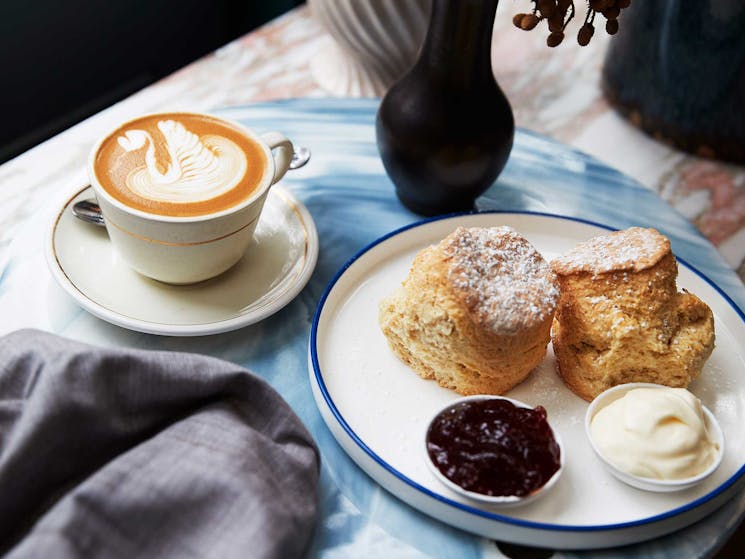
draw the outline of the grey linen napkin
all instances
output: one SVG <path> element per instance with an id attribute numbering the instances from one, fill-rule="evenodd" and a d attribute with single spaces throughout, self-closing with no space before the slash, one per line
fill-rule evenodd
<path id="1" fill-rule="evenodd" d="M 235 365 L 217 359 L 185 353 L 96 348 L 37 331 L 25 329 L 0 338 L 0 553 L 13 557 L 105 557 L 109 558 L 162 557 L 288 557 L 301 556 L 310 542 L 317 512 L 319 456 L 311 436 L 285 401 L 262 379 Z"/>

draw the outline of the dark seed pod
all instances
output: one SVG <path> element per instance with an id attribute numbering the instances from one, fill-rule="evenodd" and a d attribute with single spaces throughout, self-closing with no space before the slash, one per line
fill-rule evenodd
<path id="1" fill-rule="evenodd" d="M 618 20 L 616 19 L 609 19 L 606 23 L 606 32 L 610 35 L 615 35 L 618 31 L 619 27 Z"/>
<path id="2" fill-rule="evenodd" d="M 547 39 L 547 45 L 550 47 L 555 47 L 559 45 L 563 40 L 564 36 L 563 32 L 552 32 Z"/>
<path id="3" fill-rule="evenodd" d="M 520 28 L 521 28 L 521 26 L 522 18 L 530 14 L 516 13 L 513 17 L 512 21 L 514 26 Z"/>
<path id="4" fill-rule="evenodd" d="M 536 27 L 540 20 L 540 18 L 534 14 L 525 14 L 522 18 L 519 27 L 524 30 L 531 30 Z"/>
<path id="5" fill-rule="evenodd" d="M 577 39 L 580 46 L 586 46 L 590 41 L 594 33 L 594 29 L 593 25 L 588 22 L 588 23 L 583 24 L 578 33 Z"/>

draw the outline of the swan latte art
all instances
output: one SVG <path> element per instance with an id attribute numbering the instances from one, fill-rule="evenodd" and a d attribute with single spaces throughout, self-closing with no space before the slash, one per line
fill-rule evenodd
<path id="1" fill-rule="evenodd" d="M 185 113 L 163 113 L 142 117 L 126 123 L 104 139 L 95 155 L 93 170 L 100 185 L 111 196 L 128 207 L 150 213 L 167 216 L 188 217 L 207 215 L 234 207 L 249 199 L 262 182 L 268 167 L 268 160 L 263 146 L 235 125 L 209 115 Z"/>

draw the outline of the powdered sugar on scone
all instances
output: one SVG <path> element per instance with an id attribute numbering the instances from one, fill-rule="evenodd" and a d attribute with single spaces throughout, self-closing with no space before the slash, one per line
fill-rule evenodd
<path id="1" fill-rule="evenodd" d="M 574 249 L 552 261 L 552 268 L 557 274 L 564 275 L 585 272 L 591 272 L 595 274 L 628 270 L 637 272 L 651 267 L 658 263 L 670 250 L 669 240 L 654 229 L 648 228 L 633 227 L 623 231 L 617 231 L 606 235 L 598 236 L 587 241 L 579 243 Z"/>
<path id="2" fill-rule="evenodd" d="M 449 260 L 448 279 L 460 295 L 474 320 L 483 326 L 499 334 L 515 332 L 532 327 L 554 313 L 559 294 L 556 278 L 549 265 L 530 243 L 512 228 L 505 226 L 486 228 L 458 228 L 443 241 L 443 252 Z"/>

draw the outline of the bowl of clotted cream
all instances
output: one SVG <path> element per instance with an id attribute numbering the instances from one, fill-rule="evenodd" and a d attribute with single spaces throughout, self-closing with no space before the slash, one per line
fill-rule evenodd
<path id="1" fill-rule="evenodd" d="M 625 383 L 604 391 L 593 400 L 587 410 L 585 418 L 585 430 L 593 450 L 613 475 L 629 485 L 648 491 L 667 492 L 683 490 L 700 483 L 714 472 L 721 463 L 724 451 L 723 433 L 715 417 L 694 394 L 683 388 L 675 388 L 649 383 Z"/>

